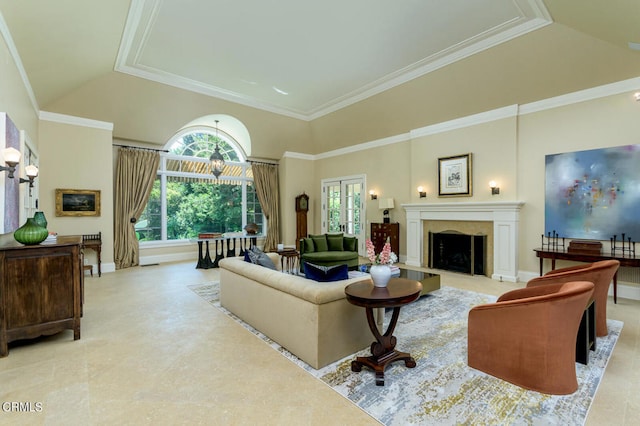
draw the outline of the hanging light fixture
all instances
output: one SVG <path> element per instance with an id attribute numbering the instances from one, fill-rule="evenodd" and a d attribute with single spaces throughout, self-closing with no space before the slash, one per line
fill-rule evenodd
<path id="1" fill-rule="evenodd" d="M 218 138 L 218 120 L 215 120 L 216 126 L 216 144 L 214 152 L 211 154 L 210 159 L 212 172 L 217 180 L 221 173 L 225 163 L 223 156 L 219 153 Z"/>

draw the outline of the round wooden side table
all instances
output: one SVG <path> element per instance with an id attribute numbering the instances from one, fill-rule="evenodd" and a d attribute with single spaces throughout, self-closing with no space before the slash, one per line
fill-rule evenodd
<path id="1" fill-rule="evenodd" d="M 402 278 L 390 278 L 387 287 L 374 287 L 372 282 L 364 281 L 348 285 L 345 289 L 346 298 L 351 303 L 365 308 L 369 327 L 376 340 L 371 345 L 371 356 L 365 357 L 359 357 L 351 363 L 351 370 L 359 373 L 364 365 L 375 371 L 377 386 L 384 386 L 384 371 L 389 364 L 395 361 L 403 360 L 407 368 L 414 368 L 416 363 L 409 353 L 397 351 L 395 348 L 397 340 L 393 333 L 397 323 L 401 307 L 418 299 L 422 289 L 421 282 Z M 383 336 L 379 331 L 374 318 L 374 311 L 378 308 L 394 308 L 391 320 Z"/>

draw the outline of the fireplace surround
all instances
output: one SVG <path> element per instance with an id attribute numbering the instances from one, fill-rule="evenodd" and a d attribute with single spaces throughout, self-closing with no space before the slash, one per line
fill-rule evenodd
<path id="1" fill-rule="evenodd" d="M 428 249 L 428 238 L 425 238 L 425 223 L 436 221 L 459 221 L 471 226 L 476 222 L 492 222 L 492 232 L 489 236 L 492 243 L 488 244 L 488 259 L 492 257 L 492 265 L 487 265 L 487 269 L 492 269 L 491 278 L 504 281 L 518 282 L 518 237 L 519 215 L 523 202 L 459 202 L 457 203 L 428 203 L 403 204 L 406 214 L 406 229 L 407 255 L 405 263 L 412 266 L 427 266 L 425 260 Z"/>

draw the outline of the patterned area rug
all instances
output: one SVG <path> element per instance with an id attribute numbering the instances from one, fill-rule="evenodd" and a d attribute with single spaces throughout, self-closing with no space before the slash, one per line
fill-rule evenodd
<path id="1" fill-rule="evenodd" d="M 319 370 L 314 369 L 219 305 L 218 282 L 190 287 L 193 291 L 243 325 L 296 364 L 327 384 L 385 425 L 427 424 L 431 425 L 468 424 L 536 424 L 579 425 L 583 424 L 623 325 L 620 321 L 608 320 L 609 336 L 597 339 L 597 351 L 591 352 L 588 365 L 576 364 L 579 387 L 574 394 L 563 396 L 548 395 L 524 389 L 471 368 L 467 366 L 467 317 L 469 309 L 476 305 L 495 301 L 496 297 L 449 287 L 444 287 L 403 308 L 394 334 L 398 340 L 397 349 L 412 354 L 418 365 L 408 370 L 401 361 L 390 365 L 385 372 L 385 387 L 375 386 L 375 374 L 364 366 L 361 373 L 350 372 L 350 363 L 357 356 L 370 356 L 368 348 Z M 385 317 L 385 328 L 390 318 L 390 310 Z"/>

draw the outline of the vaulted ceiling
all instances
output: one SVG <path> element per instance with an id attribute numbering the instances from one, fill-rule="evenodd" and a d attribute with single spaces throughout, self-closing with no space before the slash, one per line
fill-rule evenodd
<path id="1" fill-rule="evenodd" d="M 403 0 L 392 2 L 377 0 L 329 0 L 313 3 L 296 0 L 264 1 L 186 0 L 0 0 L 0 12 L 12 38 L 39 107 L 43 108 L 83 84 L 110 72 L 120 72 L 305 120 L 317 118 L 368 97 L 549 25 L 562 25 L 585 34 L 636 60 L 640 58 L 640 1 L 634 0 L 449 0 Z M 606 69 L 606 79 L 612 82 L 629 77 L 629 70 Z M 594 85 L 603 83 L 601 70 Z"/>

